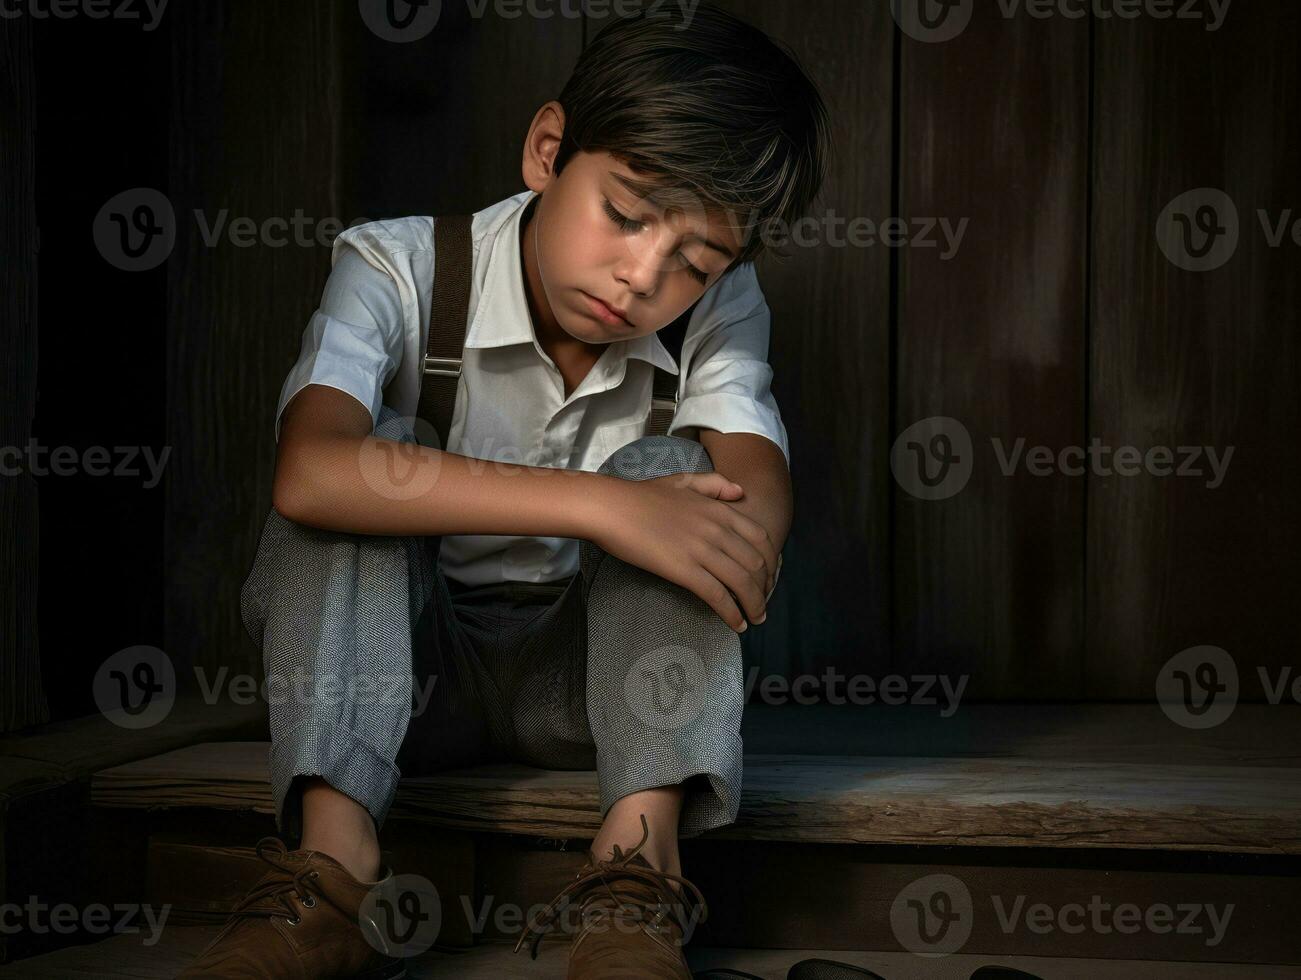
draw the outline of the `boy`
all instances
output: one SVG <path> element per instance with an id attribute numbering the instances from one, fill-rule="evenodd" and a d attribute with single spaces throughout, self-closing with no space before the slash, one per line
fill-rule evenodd
<path id="1" fill-rule="evenodd" d="M 829 138 L 824 104 L 801 68 L 764 33 L 704 3 L 687 25 L 669 11 L 612 22 L 585 50 L 561 96 L 539 108 L 525 138 L 522 173 L 528 190 L 473 215 L 469 230 L 469 316 L 446 451 L 415 443 L 423 364 L 437 266 L 453 259 L 428 216 L 368 223 L 339 236 L 325 292 L 279 399 L 274 503 L 243 598 L 244 621 L 263 649 L 269 678 L 401 679 L 396 695 L 273 699 L 271 770 L 279 829 L 302 836 L 294 852 L 268 837 L 258 848 L 272 868 L 183 977 L 403 976 L 400 943 L 377 939 L 375 896 L 387 887 L 377 838 L 399 776 L 507 759 L 555 769 L 597 769 L 603 821 L 583 869 L 516 943 L 538 942 L 564 900 L 580 911 L 567 975 L 690 978 L 682 946 L 704 908 L 701 894 L 681 873 L 677 840 L 736 820 L 741 780 L 742 670 L 739 633 L 763 620 L 792 514 L 787 435 L 769 387 L 769 312 L 753 270 L 766 222 L 800 218 L 820 188 Z M 679 399 L 667 434 L 645 436 L 655 370 L 674 374 Z M 655 333 L 691 311 L 677 360 Z M 428 704 L 410 706 L 413 677 L 435 680 Z"/>

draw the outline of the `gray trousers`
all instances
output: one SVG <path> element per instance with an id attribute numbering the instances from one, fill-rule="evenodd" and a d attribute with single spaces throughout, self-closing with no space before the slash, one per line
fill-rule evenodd
<path id="1" fill-rule="evenodd" d="M 617 799 L 639 790 L 686 782 L 679 832 L 685 838 L 736 820 L 742 776 L 743 669 L 740 637 L 702 600 L 688 590 L 581 541 L 579 573 L 557 584 L 511 582 L 468 588 L 443 575 L 436 560 L 440 537 L 354 535 L 301 525 L 270 511 L 251 571 L 241 591 L 244 626 L 263 651 L 270 714 L 270 771 L 279 830 L 301 834 L 300 776 L 316 775 L 364 805 L 380 827 L 392 803 L 400 776 L 511 760 L 547 769 L 597 769 L 602 818 Z M 599 472 L 635 480 L 714 469 L 703 445 L 677 436 L 639 438 L 607 458 Z M 375 435 L 414 443 L 409 422 L 384 406 Z"/>

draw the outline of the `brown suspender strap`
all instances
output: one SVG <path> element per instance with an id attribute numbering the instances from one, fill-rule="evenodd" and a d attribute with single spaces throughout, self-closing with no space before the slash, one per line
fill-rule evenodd
<path id="1" fill-rule="evenodd" d="M 651 405 L 645 431 L 645 435 L 666 435 L 677 410 L 678 386 L 681 375 L 676 375 L 657 366 L 654 370 Z M 685 311 L 672 323 L 659 331 L 658 337 L 675 362 L 681 365 L 683 346 L 686 332 L 699 300 Z"/>
<path id="2" fill-rule="evenodd" d="M 676 411 L 678 376 L 656 365 L 654 372 L 651 408 L 646 433 L 648 435 L 666 435 Z"/>
<path id="3" fill-rule="evenodd" d="M 466 337 L 472 270 L 471 215 L 435 217 L 435 267 L 427 348 L 422 370 L 421 390 L 417 413 L 438 434 L 439 444 L 436 448 L 446 449 L 462 365 L 464 342 Z"/>

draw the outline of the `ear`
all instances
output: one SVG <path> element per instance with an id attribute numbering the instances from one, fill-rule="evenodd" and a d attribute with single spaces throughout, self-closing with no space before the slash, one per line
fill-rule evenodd
<path id="1" fill-rule="evenodd" d="M 543 105 L 535 115 L 526 136 L 522 162 L 522 176 L 527 187 L 534 192 L 543 193 L 555 179 L 554 162 L 558 154 L 565 127 L 565 116 L 563 107 L 560 102 L 553 100 Z"/>

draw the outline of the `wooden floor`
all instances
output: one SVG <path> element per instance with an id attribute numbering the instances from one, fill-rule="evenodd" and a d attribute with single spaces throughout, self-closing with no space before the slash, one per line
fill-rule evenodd
<path id="1" fill-rule="evenodd" d="M 967 980 L 978 967 L 995 964 L 1016 968 L 1048 980 L 1296 980 L 1297 968 L 1114 960 L 1104 961 L 1039 957 L 1002 957 L 956 955 L 928 959 L 905 953 L 857 953 L 841 951 L 698 949 L 687 948 L 693 971 L 724 967 L 746 972 L 767 980 L 784 980 L 791 965 L 806 958 L 823 958 L 870 968 L 888 980 Z M 133 937 L 123 936 L 30 959 L 0 969 L 0 977 L 36 980 L 98 980 L 171 978 L 208 942 L 218 927 L 169 927 L 160 942 L 148 948 Z M 561 945 L 543 948 L 537 960 L 530 961 L 523 952 L 515 954 L 508 945 L 477 946 L 456 954 L 428 953 L 410 960 L 407 974 L 415 980 L 564 980 L 567 950 Z"/>

